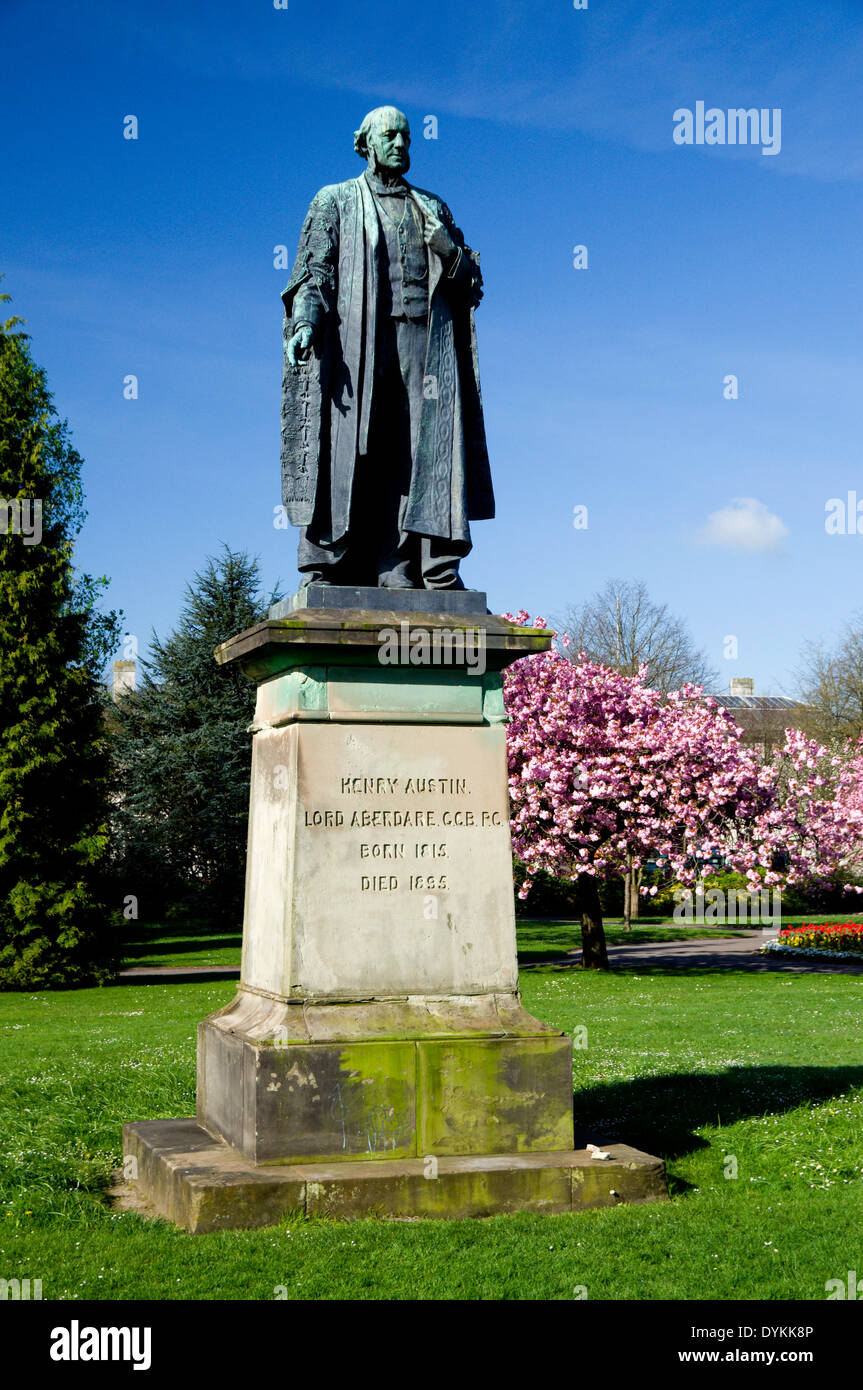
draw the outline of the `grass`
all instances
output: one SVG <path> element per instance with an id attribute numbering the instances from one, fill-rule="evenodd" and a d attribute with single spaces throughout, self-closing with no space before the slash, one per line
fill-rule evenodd
<path id="1" fill-rule="evenodd" d="M 519 919 L 517 923 L 517 935 L 519 962 L 523 965 L 554 956 L 562 957 L 569 951 L 581 949 L 580 925 L 572 922 Z M 605 934 L 608 945 L 632 945 L 669 942 L 690 939 L 739 937 L 744 933 L 728 928 L 683 928 L 655 920 L 643 919 L 634 923 L 629 931 L 625 931 L 622 924 L 613 921 L 605 923 Z"/>
<path id="2" fill-rule="evenodd" d="M 221 930 L 210 922 L 193 920 L 126 927 L 124 931 L 124 955 L 123 964 L 125 968 L 209 966 L 226 966 L 239 967 L 242 942 L 242 925 Z"/>
<path id="3" fill-rule="evenodd" d="M 221 931 L 210 923 L 193 921 L 180 923 L 169 922 L 135 926 L 124 931 L 124 968 L 211 966 L 227 966 L 239 968 L 242 942 L 241 925 Z M 519 919 L 517 923 L 519 958 L 523 963 L 580 949 L 580 925 L 573 922 Z M 606 924 L 606 936 L 609 944 L 634 944 L 696 938 L 740 935 L 733 929 L 703 927 L 685 929 L 656 920 L 642 919 L 627 934 L 621 924 L 613 921 Z"/>
<path id="4" fill-rule="evenodd" d="M 125 968 L 212 966 L 240 967 L 242 924 L 220 929 L 205 920 L 132 925 L 124 924 L 124 963 Z M 740 936 L 741 930 L 732 925 L 681 927 L 671 918 L 637 918 L 627 933 L 620 919 L 606 919 L 605 934 L 609 945 L 634 945 L 696 939 Z M 563 957 L 568 951 L 581 949 L 580 924 L 571 921 L 548 919 L 517 919 L 519 960 L 524 965 L 549 957 Z M 783 915 L 783 927 L 807 922 L 833 921 L 837 915 Z M 854 920 L 854 915 L 844 914 L 844 920 Z"/>
<path id="5" fill-rule="evenodd" d="M 120 1133 L 123 1120 L 194 1114 L 194 1027 L 198 1020 L 231 999 L 232 982 L 153 985 L 0 997 L 0 1064 L 5 1078 L 0 1101 L 0 1278 L 42 1278 L 44 1298 L 269 1299 L 282 1287 L 290 1299 L 399 1298 L 571 1299 L 576 1286 L 586 1286 L 590 1299 L 821 1299 L 826 1281 L 863 1268 L 863 1041 L 860 1026 L 861 980 L 846 975 L 687 971 L 607 975 L 536 968 L 522 978 L 523 999 L 530 1011 L 572 1033 L 585 1027 L 588 1047 L 574 1051 L 577 1143 L 625 1140 L 667 1158 L 673 1198 L 669 1203 L 560 1216 L 517 1215 L 480 1221 L 397 1223 L 294 1219 L 275 1228 L 192 1237 L 108 1207 L 103 1193 L 121 1160 Z"/>

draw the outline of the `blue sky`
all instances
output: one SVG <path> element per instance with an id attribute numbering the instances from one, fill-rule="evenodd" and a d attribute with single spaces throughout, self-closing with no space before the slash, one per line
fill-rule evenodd
<path id="1" fill-rule="evenodd" d="M 761 693 L 791 693 L 802 642 L 835 637 L 862 602 L 863 535 L 825 532 L 827 500 L 863 490 L 861 356 L 863 136 L 863 2 L 662 3 L 469 0 L 389 6 L 298 0 L 277 11 L 270 0 L 46 6 L 2 0 L 4 193 L 0 269 L 84 459 L 89 517 L 77 550 L 80 565 L 111 577 L 110 597 L 141 642 L 173 625 L 189 577 L 224 542 L 260 555 L 266 581 L 294 590 L 296 533 L 272 527 L 279 496 L 280 292 L 288 276 L 273 265 L 275 246 L 294 248 L 307 205 L 318 186 L 360 173 L 351 134 L 370 107 L 392 101 L 406 110 L 413 128 L 411 180 L 444 196 L 482 262 L 487 294 L 477 315 L 482 383 L 499 518 L 476 526 L 465 581 L 488 591 L 490 607 L 556 615 L 614 577 L 638 578 L 685 619 L 721 676 L 752 675 Z M 674 144 L 674 111 L 700 102 L 715 108 L 781 109 L 781 148 Z M 573 269 L 573 246 L 588 246 L 589 268 Z M 139 399 L 123 399 L 126 375 L 139 377 Z M 126 115 L 138 116 L 138 140 L 122 138 Z M 738 376 L 739 399 L 723 398 L 726 375 Z M 438 139 L 423 139 L 423 118 L 438 117 Z M 572 527 L 576 505 L 588 507 L 587 530 Z M 722 655 L 726 636 L 738 638 L 737 660 Z"/>

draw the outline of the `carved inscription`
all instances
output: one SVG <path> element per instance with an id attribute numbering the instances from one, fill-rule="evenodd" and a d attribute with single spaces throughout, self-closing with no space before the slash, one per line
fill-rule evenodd
<path id="1" fill-rule="evenodd" d="M 329 798 L 329 804 L 303 808 L 304 827 L 344 838 L 342 860 L 355 885 L 364 893 L 391 895 L 396 892 L 445 893 L 452 885 L 453 859 L 458 856 L 451 837 L 455 834 L 463 851 L 465 836 L 499 829 L 507 823 L 500 809 L 470 805 L 472 792 L 467 777 L 386 776 L 343 776 Z M 400 833 L 375 835 L 375 831 Z M 421 797 L 425 805 L 416 804 Z"/>

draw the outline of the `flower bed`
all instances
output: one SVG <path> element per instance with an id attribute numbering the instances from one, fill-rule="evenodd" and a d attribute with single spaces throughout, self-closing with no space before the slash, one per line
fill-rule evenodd
<path id="1" fill-rule="evenodd" d="M 863 922 L 849 922 L 840 923 L 810 923 L 782 929 L 776 938 L 761 949 L 788 954 L 804 954 L 810 956 L 854 957 L 863 955 Z"/>

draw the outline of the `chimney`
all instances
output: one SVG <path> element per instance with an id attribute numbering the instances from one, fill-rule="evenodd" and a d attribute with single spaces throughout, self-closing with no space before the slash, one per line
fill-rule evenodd
<path id="1" fill-rule="evenodd" d="M 136 663 L 131 660 L 120 660 L 113 661 L 113 688 L 112 697 L 115 704 L 126 692 L 133 692 L 136 687 Z"/>
<path id="2" fill-rule="evenodd" d="M 732 677 L 729 686 L 729 695 L 736 696 L 749 697 L 754 696 L 754 679 L 747 677 Z"/>

